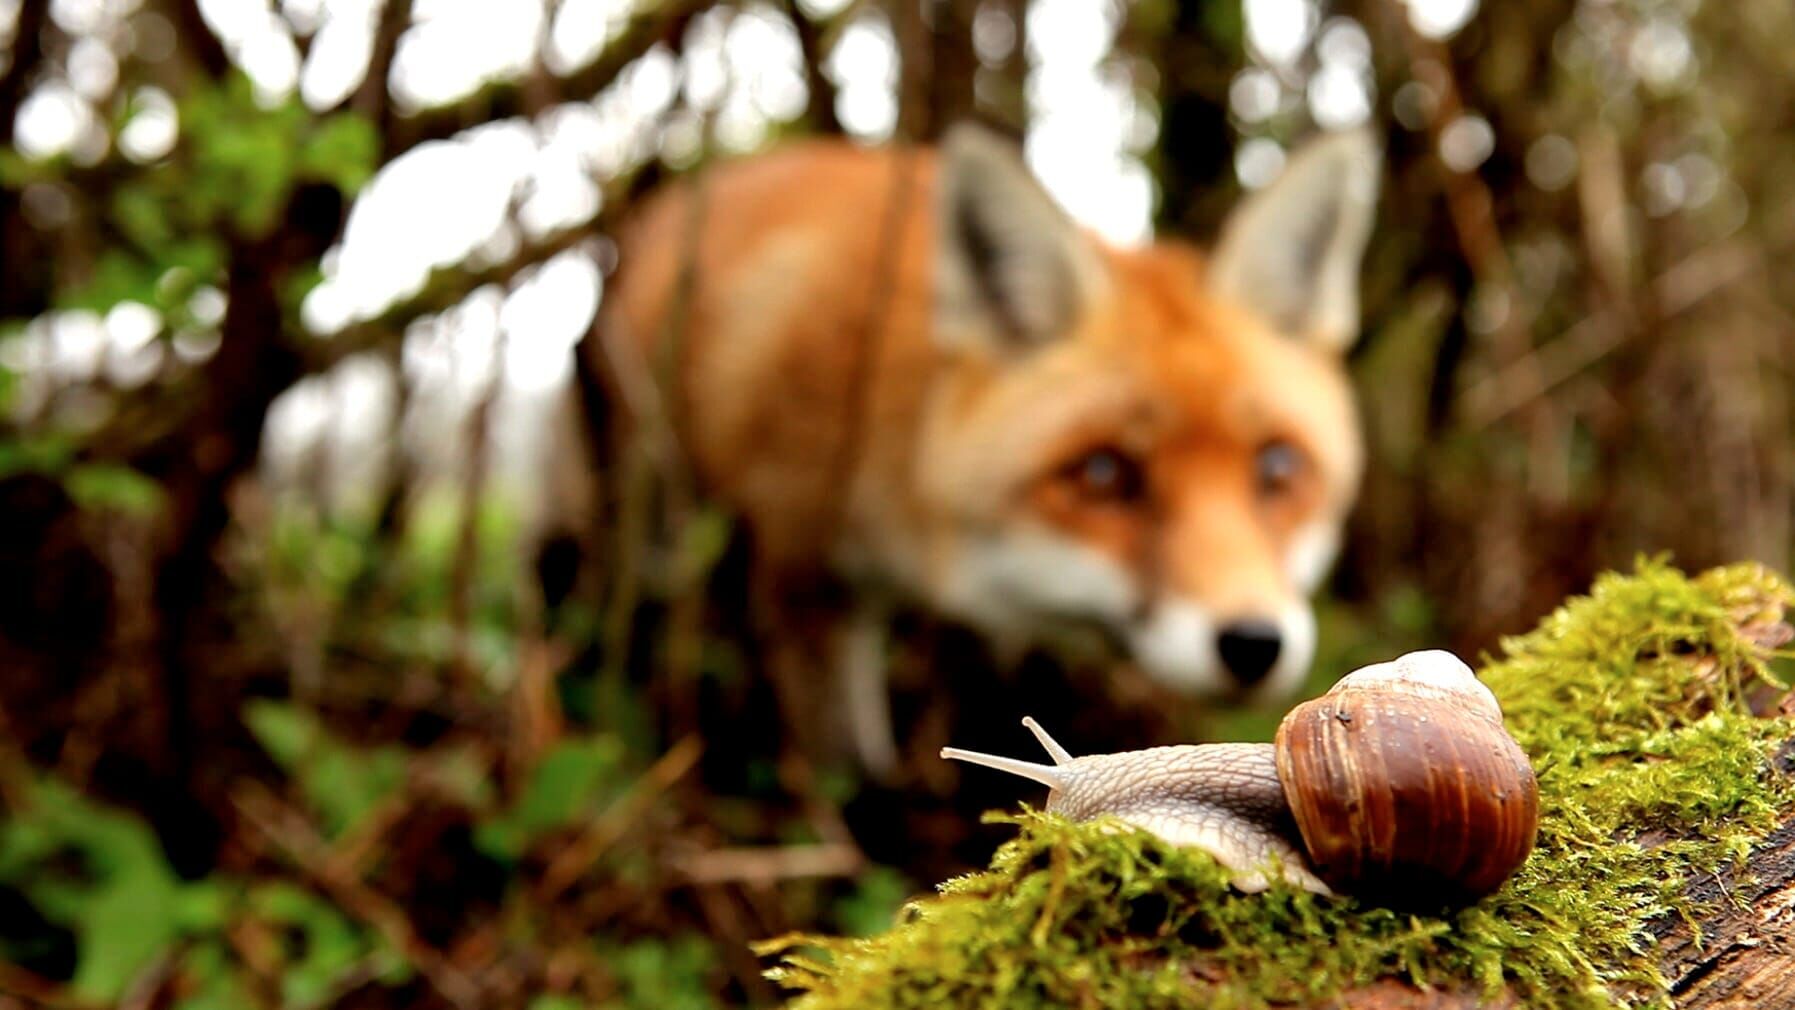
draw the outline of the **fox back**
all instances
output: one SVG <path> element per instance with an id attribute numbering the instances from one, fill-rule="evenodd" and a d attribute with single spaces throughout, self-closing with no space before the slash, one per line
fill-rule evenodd
<path id="1" fill-rule="evenodd" d="M 1068 631 L 1093 631 L 1159 681 L 1185 692 L 1273 698 L 1294 690 L 1311 659 L 1315 626 L 1306 598 L 1328 567 L 1360 474 L 1360 438 L 1341 354 L 1356 335 L 1358 268 L 1372 216 L 1379 165 L 1375 146 L 1361 133 L 1331 135 L 1296 152 L 1279 180 L 1243 202 L 1208 257 L 1173 241 L 1133 250 L 1110 248 L 1077 228 L 1030 176 L 1009 144 L 977 128 L 957 128 L 938 149 L 869 150 L 818 141 L 721 166 L 651 198 L 620 238 L 620 270 L 601 327 L 607 371 L 649 376 L 671 360 L 670 410 L 683 448 L 708 491 L 737 512 L 750 529 L 757 564 L 776 572 L 830 574 L 869 594 L 922 603 L 1006 643 L 1049 643 Z"/>

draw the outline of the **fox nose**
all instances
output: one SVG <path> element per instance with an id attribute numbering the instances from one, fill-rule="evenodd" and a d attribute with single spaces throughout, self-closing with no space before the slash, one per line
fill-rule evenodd
<path id="1" fill-rule="evenodd" d="M 1220 630 L 1217 641 L 1217 649 L 1221 659 L 1234 679 L 1242 686 L 1252 686 L 1264 679 L 1276 663 L 1282 647 L 1282 635 L 1278 626 L 1268 621 L 1256 619 L 1245 619 L 1228 624 Z"/>

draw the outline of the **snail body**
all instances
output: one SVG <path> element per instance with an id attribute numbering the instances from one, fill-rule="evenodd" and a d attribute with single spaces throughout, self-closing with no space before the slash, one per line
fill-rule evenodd
<path id="1" fill-rule="evenodd" d="M 1498 887 L 1522 863 L 1533 846 L 1538 820 L 1537 784 L 1525 754 L 1503 728 L 1498 702 L 1463 663 L 1448 652 L 1424 651 L 1355 671 L 1324 695 L 1290 711 L 1271 745 L 1231 743 L 1158 747 L 1129 752 L 1073 757 L 1030 718 L 1023 721 L 1053 758 L 1051 766 L 946 747 L 941 756 L 1011 772 L 1050 786 L 1046 809 L 1081 821 L 1107 814 L 1178 844 L 1205 850 L 1232 872 L 1234 886 L 1247 893 L 1265 889 L 1273 874 L 1316 893 L 1346 892 L 1392 904 L 1473 899 Z"/>

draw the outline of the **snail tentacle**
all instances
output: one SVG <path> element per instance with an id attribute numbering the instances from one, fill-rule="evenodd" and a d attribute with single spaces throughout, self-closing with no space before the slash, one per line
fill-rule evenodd
<path id="1" fill-rule="evenodd" d="M 945 746 L 940 752 L 941 758 L 962 761 L 1006 772 L 1032 780 L 1058 791 L 1066 787 L 1065 775 L 1056 767 L 1000 756 Z"/>
<path id="2" fill-rule="evenodd" d="M 1054 760 L 1055 765 L 1066 765 L 1076 760 L 1072 754 L 1049 735 L 1045 729 L 1035 720 L 1031 717 L 1024 717 L 1021 724 L 1032 732 L 1038 741 Z"/>

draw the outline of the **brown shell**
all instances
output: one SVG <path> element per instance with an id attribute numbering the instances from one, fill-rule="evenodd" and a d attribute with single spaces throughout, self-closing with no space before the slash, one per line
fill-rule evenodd
<path id="1" fill-rule="evenodd" d="M 1280 725 L 1275 742 L 1278 775 L 1318 875 L 1337 890 L 1410 905 L 1471 899 L 1494 890 L 1521 865 L 1533 846 L 1538 822 L 1538 787 L 1526 755 L 1503 727 L 1492 698 L 1472 679 L 1469 686 L 1481 697 L 1443 698 L 1437 690 L 1404 691 L 1398 683 L 1356 689 L 1346 679 L 1330 693 L 1295 708 Z"/>

